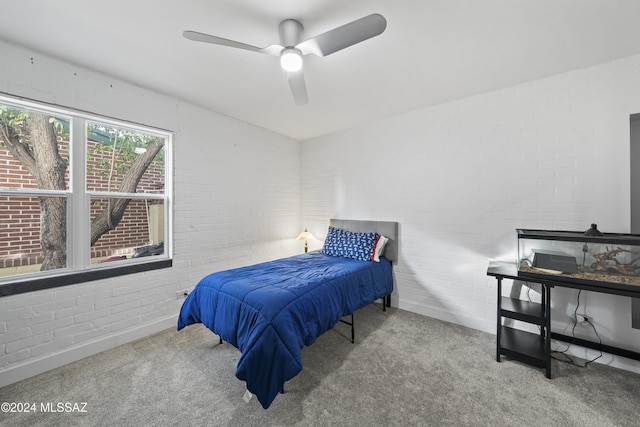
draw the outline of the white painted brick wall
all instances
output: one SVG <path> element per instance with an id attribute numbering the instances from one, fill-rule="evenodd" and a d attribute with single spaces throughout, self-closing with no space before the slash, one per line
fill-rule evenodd
<path id="1" fill-rule="evenodd" d="M 302 143 L 302 222 L 316 236 L 325 237 L 327 217 L 399 221 L 399 262 L 395 269 L 396 287 L 392 303 L 401 308 L 493 333 L 496 325 L 496 282 L 485 274 L 490 259 L 516 260 L 516 228 L 586 230 L 595 221 L 603 231 L 630 232 L 629 115 L 640 111 L 640 55 L 400 115 Z M 640 352 L 640 332 L 631 328 L 629 298 L 590 293 L 583 303 L 606 343 Z M 566 291 L 571 297 L 554 291 L 554 330 L 562 331 L 575 306 L 575 291 Z M 580 330 L 584 338 L 598 341 L 588 330 Z M 640 371 L 640 364 L 633 362 L 634 369 Z"/>
<path id="2" fill-rule="evenodd" d="M 0 41 L 0 92 L 175 131 L 174 152 L 174 255 L 172 268 L 24 294 L 0 298 L 0 387 L 23 378 L 169 327 L 175 327 L 180 303 L 176 297 L 177 291 L 192 288 L 200 278 L 213 271 L 299 253 L 302 246 L 294 239 L 300 231 L 300 184 L 299 166 L 300 148 L 298 142 L 95 72 L 65 63 L 5 42 Z"/>

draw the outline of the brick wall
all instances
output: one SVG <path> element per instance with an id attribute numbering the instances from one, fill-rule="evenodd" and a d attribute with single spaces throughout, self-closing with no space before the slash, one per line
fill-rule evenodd
<path id="1" fill-rule="evenodd" d="M 41 264 L 43 256 L 40 244 L 40 210 L 37 198 L 10 198 L 0 197 L 0 268 Z M 147 223 L 147 206 L 159 201 L 132 200 L 118 226 L 104 235 L 91 249 L 91 257 L 106 257 L 114 255 L 131 255 L 137 247 L 143 246 L 149 243 Z M 38 188 L 35 180 L 31 175 L 10 153 L 7 149 L 0 145 L 0 187 Z M 108 171 L 102 170 L 96 166 L 103 159 L 110 159 L 110 152 L 102 153 L 94 149 L 97 143 L 88 140 L 87 151 L 92 154 L 88 163 L 88 171 L 87 181 L 90 189 L 96 191 L 108 191 Z M 154 161 L 144 174 L 137 188 L 137 193 L 161 194 L 164 188 L 163 167 L 162 162 Z M 91 219 L 105 207 L 107 200 L 94 200 L 91 206 Z M 60 140 L 59 151 L 63 158 L 68 159 L 68 144 Z M 111 181 L 111 191 L 117 191 L 121 176 L 116 175 Z"/>
<path id="2" fill-rule="evenodd" d="M 40 245 L 39 229 L 40 215 L 37 201 L 24 198 L 12 198 L 0 197 L 0 268 L 24 266 L 42 263 L 42 253 Z"/>

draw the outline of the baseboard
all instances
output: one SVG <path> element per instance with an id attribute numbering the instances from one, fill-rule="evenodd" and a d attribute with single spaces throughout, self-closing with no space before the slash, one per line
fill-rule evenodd
<path id="1" fill-rule="evenodd" d="M 40 358 L 36 360 L 31 360 L 19 365 L 0 372 L 0 387 L 6 386 L 93 355 L 165 330 L 172 327 L 176 328 L 176 315 L 171 316 L 133 329 L 127 330 L 117 334 L 108 336 L 88 343 L 66 349 L 66 350 Z"/>
<path id="2" fill-rule="evenodd" d="M 600 345 L 596 343 L 563 335 L 552 331 L 551 333 L 552 341 L 552 352 L 556 348 L 560 350 L 569 347 L 568 354 L 579 358 L 585 361 L 595 359 L 594 363 L 597 363 L 637 373 L 640 373 L 640 354 L 636 352 L 630 351 L 607 345 Z M 574 342 L 569 346 L 570 342 Z"/>
<path id="3" fill-rule="evenodd" d="M 496 323 L 490 322 L 483 322 L 463 316 L 459 316 L 442 310 L 435 309 L 407 301 L 399 300 L 392 301 L 392 305 L 397 306 L 393 302 L 397 303 L 398 308 L 441 320 L 489 333 L 496 336 Z M 605 356 L 594 362 L 636 373 L 640 373 L 640 363 L 635 360 L 617 355 L 604 352 Z M 571 347 L 569 354 L 587 360 L 593 359 L 599 355 L 597 351 L 574 344 Z M 563 342 L 563 346 L 567 346 Z"/>
<path id="4" fill-rule="evenodd" d="M 489 333 L 496 334 L 496 322 L 482 321 L 475 318 L 453 314 L 453 313 L 442 310 L 435 309 L 431 307 L 426 307 L 423 305 L 404 300 L 397 300 L 397 306 L 398 308 L 447 322 L 459 325 Z"/>

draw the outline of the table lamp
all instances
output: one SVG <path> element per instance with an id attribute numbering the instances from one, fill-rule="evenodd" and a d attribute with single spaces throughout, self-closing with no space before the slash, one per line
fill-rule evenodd
<path id="1" fill-rule="evenodd" d="M 316 240 L 316 238 L 311 234 L 313 233 L 308 232 L 306 228 L 305 229 L 297 238 L 297 240 L 304 240 L 305 243 L 304 248 L 304 252 L 307 253 L 308 251 L 308 241 L 311 240 Z"/>

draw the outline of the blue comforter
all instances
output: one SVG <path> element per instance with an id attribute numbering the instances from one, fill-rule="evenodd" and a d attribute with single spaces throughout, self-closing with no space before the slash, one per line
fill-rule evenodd
<path id="1" fill-rule="evenodd" d="M 335 326 L 341 318 L 392 292 L 393 284 L 391 263 L 383 257 L 380 263 L 329 256 L 315 252 L 255 265 L 210 274 L 201 280 L 183 303 L 178 320 L 178 330 L 195 323 L 202 323 L 217 335 L 241 351 L 236 373 L 237 378 L 246 382 L 247 389 L 255 395 L 266 410 L 287 382 L 302 370 L 301 348 L 305 345 L 311 345 L 321 334 Z"/>

